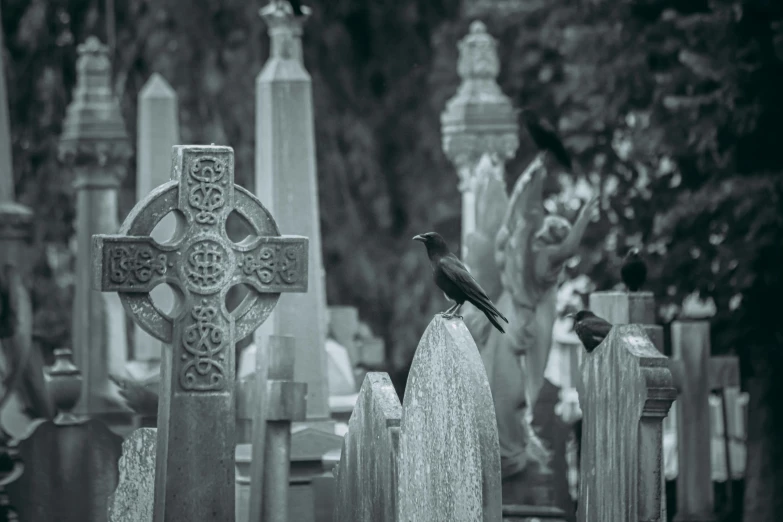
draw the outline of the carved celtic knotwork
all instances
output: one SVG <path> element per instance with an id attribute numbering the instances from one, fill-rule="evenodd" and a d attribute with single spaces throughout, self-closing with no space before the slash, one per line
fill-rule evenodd
<path id="1" fill-rule="evenodd" d="M 224 174 L 227 169 L 225 164 L 217 158 L 212 156 L 204 156 L 194 160 L 189 168 L 187 181 L 190 186 L 189 190 L 188 203 L 200 212 L 195 214 L 195 219 L 199 224 L 213 225 L 217 223 L 217 210 L 225 205 L 225 192 L 223 187 L 227 182 Z"/>
<path id="2" fill-rule="evenodd" d="M 241 267 L 245 275 L 257 277 L 260 283 L 265 286 L 272 285 L 295 285 L 303 275 L 300 267 L 301 263 L 300 254 L 301 248 L 297 245 L 287 245 L 273 244 L 261 247 L 258 251 L 246 254 L 243 259 Z"/>
<path id="3" fill-rule="evenodd" d="M 173 155 L 172 181 L 155 189 L 132 209 L 118 235 L 96 235 L 93 239 L 93 284 L 96 289 L 118 292 L 126 310 L 147 332 L 171 346 L 167 354 L 174 393 L 188 395 L 233 391 L 235 342 L 252 333 L 271 311 L 281 292 L 306 292 L 308 279 L 308 240 L 299 236 L 281 236 L 271 215 L 257 198 L 234 182 L 234 158 L 232 148 L 217 146 L 175 146 Z M 176 209 L 182 214 L 177 239 L 167 244 L 159 244 L 149 236 L 161 217 Z M 163 281 L 176 288 L 181 299 L 177 312 L 169 316 L 156 307 L 149 293 Z M 226 220 L 233 210 L 250 223 L 256 237 L 240 243 L 233 243 L 226 233 Z M 239 283 L 250 287 L 242 306 L 228 311 L 222 301 L 230 287 Z"/>
<path id="4" fill-rule="evenodd" d="M 163 276 L 167 270 L 167 260 L 164 254 L 156 255 L 152 248 L 148 246 L 124 245 L 111 247 L 109 254 L 109 276 L 111 281 L 116 284 L 143 284 L 149 282 L 155 272 Z"/>
<path id="5" fill-rule="evenodd" d="M 224 350 L 227 344 L 228 335 L 218 313 L 218 308 L 209 304 L 205 298 L 200 304 L 193 307 L 191 314 L 196 323 L 185 328 L 182 338 L 182 345 L 184 349 L 180 357 L 185 362 L 182 366 L 180 373 L 180 385 L 184 391 L 221 391 L 225 386 L 226 374 Z"/>
<path id="6" fill-rule="evenodd" d="M 224 247 L 215 241 L 209 240 L 203 240 L 194 243 L 188 250 L 185 257 L 186 264 L 184 270 L 188 281 L 193 289 L 202 293 L 211 293 L 217 290 L 225 280 L 226 272 L 226 265 L 229 256 Z"/>

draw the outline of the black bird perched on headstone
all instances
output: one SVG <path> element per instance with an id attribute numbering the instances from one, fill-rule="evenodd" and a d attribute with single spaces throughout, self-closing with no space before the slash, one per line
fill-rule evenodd
<path id="1" fill-rule="evenodd" d="M 623 282 L 630 292 L 636 292 L 645 284 L 647 273 L 647 268 L 644 260 L 642 259 L 639 248 L 634 247 L 630 249 L 625 258 L 621 270 L 621 275 Z"/>
<path id="2" fill-rule="evenodd" d="M 454 318 L 465 301 L 469 302 L 482 312 L 483 312 L 492 325 L 502 333 L 506 333 L 497 318 L 499 318 L 508 323 L 508 319 L 501 314 L 475 279 L 469 272 L 465 266 L 449 249 L 445 240 L 437 232 L 428 232 L 412 238 L 425 244 L 433 272 L 433 278 L 436 284 L 446 295 L 449 299 L 454 300 L 456 304 L 441 314 L 444 318 Z"/>
<path id="3" fill-rule="evenodd" d="M 528 108 L 524 108 L 521 112 L 524 120 L 525 126 L 534 143 L 539 150 L 549 152 L 564 167 L 570 172 L 573 168 L 572 160 L 556 130 L 549 122 L 541 118 Z"/>
<path id="4" fill-rule="evenodd" d="M 573 313 L 574 323 L 573 329 L 589 354 L 606 338 L 613 326 L 604 319 L 597 316 L 590 310 L 581 310 L 574 314 Z"/>

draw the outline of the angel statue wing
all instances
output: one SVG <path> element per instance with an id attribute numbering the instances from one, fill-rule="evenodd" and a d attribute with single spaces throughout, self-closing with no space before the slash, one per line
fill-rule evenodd
<path id="1" fill-rule="evenodd" d="M 465 253 L 463 261 L 482 288 L 486 291 L 490 299 L 494 300 L 498 298 L 502 289 L 499 272 L 495 262 L 495 238 L 502 224 L 508 200 L 504 181 L 502 164 L 493 165 L 488 156 L 484 156 L 476 170 L 476 177 L 474 183 L 476 222 L 475 229 L 465 238 L 466 244 Z"/>
<path id="2" fill-rule="evenodd" d="M 541 226 L 544 218 L 543 197 L 543 183 L 546 172 L 540 153 L 528 166 L 516 182 L 503 218 L 503 223 L 496 236 L 495 254 L 502 287 L 508 291 L 516 304 L 534 308 L 539 296 L 531 295 L 531 291 L 537 286 L 532 279 L 535 267 L 529 265 L 535 259 L 530 254 L 531 238 Z"/>

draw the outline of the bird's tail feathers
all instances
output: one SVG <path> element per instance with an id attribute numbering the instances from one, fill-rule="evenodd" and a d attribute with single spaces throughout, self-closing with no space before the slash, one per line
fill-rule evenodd
<path id="1" fill-rule="evenodd" d="M 504 329 L 497 319 L 497 317 L 487 310 L 485 310 L 484 313 L 487 318 L 492 325 L 498 330 L 502 333 L 506 333 Z"/>
<path id="2" fill-rule="evenodd" d="M 507 318 L 501 313 L 489 299 L 481 299 L 478 303 L 478 308 L 482 311 L 493 326 L 501 332 L 505 334 L 505 331 L 498 320 L 500 318 L 508 324 L 509 322 Z"/>

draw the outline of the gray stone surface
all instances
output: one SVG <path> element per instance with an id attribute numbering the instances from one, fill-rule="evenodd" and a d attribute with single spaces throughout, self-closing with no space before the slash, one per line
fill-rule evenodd
<path id="1" fill-rule="evenodd" d="M 360 390 L 358 399 L 349 422 L 349 431 L 345 438 L 336 479 L 337 501 L 335 512 L 335 520 L 386 522 L 396 522 L 397 509 L 396 494 L 397 485 L 399 437 L 402 408 L 388 374 L 373 372 L 367 374 Z"/>
<path id="2" fill-rule="evenodd" d="M 200 522 L 235 519 L 235 343 L 251 333 L 267 318 L 282 292 L 302 292 L 307 290 L 307 237 L 281 236 L 273 217 L 252 194 L 234 183 L 234 150 L 226 146 L 176 146 L 172 158 L 172 180 L 154 190 L 133 208 L 117 235 L 94 236 L 94 288 L 107 292 L 118 292 L 127 312 L 150 334 L 171 346 L 162 359 L 156 467 L 155 519 Z M 178 285 L 183 293 L 183 305 L 176 320 L 164 315 L 151 302 L 149 291 L 164 280 Z M 161 217 L 176 208 L 183 214 L 185 223 L 181 238 L 172 244 L 160 245 L 148 236 Z M 255 236 L 235 245 L 226 234 L 225 224 L 230 212 L 238 212 L 251 226 Z M 241 304 L 229 314 L 225 307 L 225 292 L 235 284 L 245 284 L 250 290 Z"/>
<path id="3" fill-rule="evenodd" d="M 255 193 L 272 213 L 282 229 L 309 237 L 309 287 L 307 293 L 282 296 L 270 319 L 256 331 L 256 344 L 266 343 L 270 335 L 293 335 L 297 337 L 295 379 L 308 385 L 307 410 L 308 421 L 324 421 L 329 419 L 325 343 L 327 322 L 326 295 L 322 257 L 313 108 L 312 81 L 302 62 L 302 27 L 310 10 L 302 5 L 304 16 L 294 17 L 289 2 L 270 2 L 260 12 L 268 28 L 271 44 L 269 58 L 256 80 L 256 148 Z"/>
<path id="4" fill-rule="evenodd" d="M 461 320 L 446 320 L 436 315 L 426 330 L 417 348 L 408 379 L 401 421 L 398 500 L 400 520 L 407 522 L 445 520 L 454 522 L 501 521 L 501 484 L 498 433 L 492 397 L 485 370 L 474 341 Z"/>
<path id="5" fill-rule="evenodd" d="M 635 520 L 665 520 L 663 488 L 662 422 L 676 395 L 666 357 L 660 354 L 639 325 L 614 326 L 607 338 L 592 353 L 586 354 L 581 370 L 582 380 L 578 387 L 583 417 L 581 462 L 580 467 L 580 497 L 577 516 L 579 522 Z"/>
<path id="6" fill-rule="evenodd" d="M 160 74 L 153 73 L 140 91 L 138 99 L 137 134 L 137 166 L 136 189 L 137 198 L 141 199 L 155 188 L 169 180 L 172 147 L 180 143 L 177 94 Z M 140 362 L 159 361 L 161 357 L 161 342 L 148 334 L 138 325 L 134 325 L 134 360 Z M 152 233 L 152 237 L 160 243 L 169 240 L 175 232 L 176 220 L 173 214 L 164 217 Z M 151 296 L 156 305 L 165 311 L 169 311 L 174 304 L 174 297 L 172 292 L 159 287 L 151 292 Z"/>
<path id="7" fill-rule="evenodd" d="M 78 48 L 77 81 L 72 100 L 67 109 L 59 145 L 59 155 L 73 175 L 76 195 L 76 253 L 72 336 L 75 361 L 84 373 L 83 390 L 76 412 L 90 414 L 119 411 L 119 406 L 105 399 L 110 392 L 108 373 L 122 374 L 127 356 L 126 318 L 120 302 L 115 295 L 102 295 L 90 286 L 92 265 L 91 244 L 93 234 L 116 233 L 118 226 L 118 210 L 117 191 L 127 169 L 126 163 L 132 152 L 121 115 L 119 102 L 111 90 L 111 67 L 107 47 L 92 35 Z"/>
<path id="8" fill-rule="evenodd" d="M 152 522 L 153 512 L 155 472 L 155 461 L 157 429 L 153 428 L 141 428 L 134 431 L 122 444 L 122 456 L 119 461 L 119 484 L 110 499 L 109 510 L 109 522 Z"/>
<path id="9" fill-rule="evenodd" d="M 459 58 L 457 69 L 461 82 L 456 94 L 448 101 L 441 115 L 442 145 L 445 154 L 455 166 L 460 180 L 459 188 L 462 193 L 462 258 L 466 252 L 467 239 L 476 227 L 476 172 L 480 160 L 486 155 L 504 162 L 514 157 L 517 148 L 519 132 L 516 113 L 511 101 L 501 90 L 496 80 L 500 70 L 496 41 L 487 31 L 486 24 L 477 20 L 471 24 L 469 32 L 459 43 Z"/>

